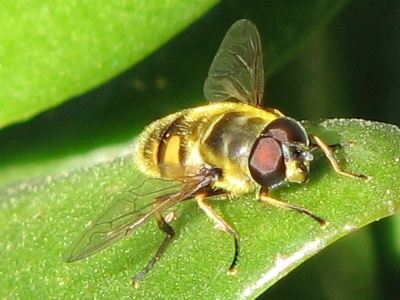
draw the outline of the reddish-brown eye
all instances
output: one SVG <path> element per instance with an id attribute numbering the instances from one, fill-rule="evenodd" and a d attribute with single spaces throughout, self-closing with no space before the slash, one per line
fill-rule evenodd
<path id="1" fill-rule="evenodd" d="M 286 117 L 277 119 L 266 126 L 255 143 L 250 154 L 249 165 L 249 170 L 252 177 L 257 183 L 264 187 L 274 187 L 279 185 L 286 180 L 286 161 L 291 158 L 297 152 L 300 158 L 302 151 L 297 145 L 307 146 L 309 143 L 308 137 L 303 127 L 295 120 Z"/>
<path id="2" fill-rule="evenodd" d="M 267 136 L 272 137 L 282 142 L 299 143 L 306 145 L 309 145 L 308 137 L 304 129 L 300 124 L 300 123 L 292 119 L 285 117 L 286 118 L 281 118 L 274 121 L 269 124 L 264 130 L 260 136 Z"/>
<path id="3" fill-rule="evenodd" d="M 285 166 L 283 152 L 281 143 L 275 139 L 271 137 L 260 137 L 256 142 L 254 146 L 250 155 L 249 165 L 249 169 L 253 179 L 259 184 L 264 187 L 271 187 L 281 184 L 285 179 Z"/>

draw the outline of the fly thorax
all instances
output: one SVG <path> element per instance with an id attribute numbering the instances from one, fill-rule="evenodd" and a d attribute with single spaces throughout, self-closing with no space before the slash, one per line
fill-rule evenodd
<path id="1" fill-rule="evenodd" d="M 219 161 L 228 161 L 233 165 L 239 166 L 245 170 L 248 157 L 252 146 L 257 137 L 258 134 L 261 130 L 263 122 L 262 118 L 250 117 L 250 118 L 243 112 L 229 112 L 220 115 L 209 128 L 205 136 L 203 143 L 214 156 L 213 158 Z M 217 162 L 212 162 L 217 165 Z"/>

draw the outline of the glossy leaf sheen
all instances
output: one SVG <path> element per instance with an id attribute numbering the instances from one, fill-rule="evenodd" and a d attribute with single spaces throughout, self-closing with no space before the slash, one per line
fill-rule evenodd
<path id="1" fill-rule="evenodd" d="M 327 120 L 318 126 L 309 126 L 309 131 L 321 134 L 332 143 L 340 141 L 352 140 L 356 143 L 340 150 L 340 156 L 346 168 L 372 176 L 372 180 L 368 182 L 342 177 L 333 172 L 323 157 L 316 159 L 311 171 L 311 179 L 308 184 L 275 190 L 275 194 L 291 203 L 305 207 L 330 221 L 330 225 L 324 229 L 307 216 L 273 207 L 264 207 L 250 195 L 238 199 L 210 201 L 216 210 L 236 229 L 241 238 L 241 254 L 236 275 L 229 277 L 226 273 L 233 254 L 233 244 L 231 238 L 222 232 L 212 230 L 213 224 L 196 206 L 194 201 L 188 201 L 178 206 L 175 214 L 180 217 L 172 223 L 177 231 L 177 237 L 161 260 L 143 281 L 139 289 L 131 288 L 130 278 L 140 270 L 154 253 L 164 237 L 154 222 L 150 222 L 115 245 L 87 259 L 70 264 L 63 263 L 60 256 L 67 246 L 102 209 L 109 204 L 111 195 L 138 184 L 135 180 L 137 173 L 132 167 L 131 157 L 119 159 L 112 163 L 62 176 L 45 178 L 40 182 L 31 182 L 2 189 L 0 197 L 3 215 L 0 221 L 1 234 L 0 247 L 2 283 L 1 296 L 10 298 L 55 297 L 70 298 L 83 297 L 108 299 L 134 298 L 153 299 L 169 298 L 204 299 L 234 299 L 254 298 L 299 264 L 342 236 L 379 219 L 394 214 L 400 207 L 400 155 L 397 148 L 400 143 L 400 129 L 394 126 L 370 121 L 342 120 Z"/>
<path id="2" fill-rule="evenodd" d="M 14 1 L 2 1 L 2 8 L 0 12 L 0 26 L 2 33 L 0 37 L 0 76 L 1 80 L 0 97 L 0 128 L 12 122 L 27 119 L 44 110 L 53 107 L 102 83 L 128 68 L 156 49 L 215 4 L 217 0 L 207 0 L 185 1 L 179 0 L 165 1 L 161 0 L 153 1 L 132 0 L 128 1 L 31 1 L 22 2 Z"/>

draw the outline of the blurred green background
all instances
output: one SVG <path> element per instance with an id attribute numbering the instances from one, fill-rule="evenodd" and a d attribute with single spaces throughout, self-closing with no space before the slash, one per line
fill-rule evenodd
<path id="1" fill-rule="evenodd" d="M 149 122 L 170 112 L 204 103 L 202 88 L 210 63 L 225 32 L 234 21 L 241 18 L 251 19 L 259 29 L 264 47 L 268 79 L 266 93 L 268 106 L 278 108 L 296 119 L 318 120 L 324 118 L 360 118 L 380 121 L 399 125 L 400 119 L 400 3 L 394 0 L 381 2 L 371 1 L 283 1 L 278 4 L 271 1 L 221 1 L 204 16 L 200 16 L 216 1 L 210 1 L 191 15 L 183 16 L 179 29 L 180 33 L 138 64 L 105 83 L 87 91 L 81 86 L 75 94 L 81 94 L 54 108 L 43 112 L 31 118 L 27 115 L 20 117 L 21 123 L 11 123 L 0 131 L 0 186 L 74 169 L 81 165 L 89 165 L 111 157 L 88 158 L 92 151 L 127 143 Z M 269 299 L 287 299 L 303 297 L 323 299 L 393 299 L 400 294 L 400 244 L 398 240 L 400 229 L 399 217 L 391 217 L 343 239 L 290 274 L 262 296 Z M 3 101 L 2 105 L 13 106 L 12 102 Z M 184 22 L 192 24 L 185 29 Z"/>

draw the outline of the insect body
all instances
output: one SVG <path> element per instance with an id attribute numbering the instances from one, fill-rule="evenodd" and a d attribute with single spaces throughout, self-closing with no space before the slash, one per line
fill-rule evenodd
<path id="1" fill-rule="evenodd" d="M 267 124 L 283 115 L 274 113 L 245 104 L 232 102 L 217 102 L 208 105 L 182 111 L 166 117 L 151 124 L 140 137 L 135 149 L 139 168 L 145 173 L 153 177 L 163 177 L 171 179 L 176 179 L 193 176 L 202 168 L 218 167 L 222 173 L 217 180 L 212 181 L 211 186 L 212 190 L 222 190 L 232 195 L 243 194 L 254 190 L 257 186 L 257 182 L 252 178 L 248 165 L 248 159 L 254 145 Z"/>
<path id="2" fill-rule="evenodd" d="M 259 35 L 255 26 L 247 20 L 239 20 L 228 30 L 212 63 L 204 87 L 205 96 L 211 103 L 207 105 L 184 110 L 165 117 L 150 124 L 139 137 L 135 145 L 135 157 L 138 168 L 145 174 L 153 178 L 162 178 L 181 183 L 181 188 L 177 191 L 157 194 L 151 193 L 129 200 L 119 200 L 115 202 L 96 219 L 71 246 L 63 257 L 67 261 L 74 261 L 91 255 L 130 233 L 152 218 L 156 219 L 160 229 L 166 233 L 166 238 L 153 258 L 141 272 L 133 278 L 135 285 L 141 280 L 159 259 L 175 235 L 174 229 L 167 223 L 162 214 L 168 208 L 181 201 L 194 198 L 200 207 L 216 224 L 218 228 L 230 234 L 233 238 L 235 246 L 235 254 L 229 270 L 234 272 L 239 252 L 239 237 L 232 227 L 219 215 L 213 210 L 207 200 L 210 196 L 222 195 L 233 197 L 258 190 L 258 200 L 271 204 L 295 210 L 311 217 L 324 226 L 327 222 L 306 209 L 286 203 L 269 195 L 269 190 L 286 183 L 303 183 L 307 182 L 314 149 L 318 148 L 322 150 L 336 172 L 351 177 L 367 179 L 367 176 L 355 174 L 342 169 L 330 147 L 319 137 L 307 134 L 302 125 L 295 120 L 285 116 L 279 110 L 262 107 L 264 79 L 262 53 Z M 151 200 L 151 204 L 141 204 L 138 198 Z"/>

